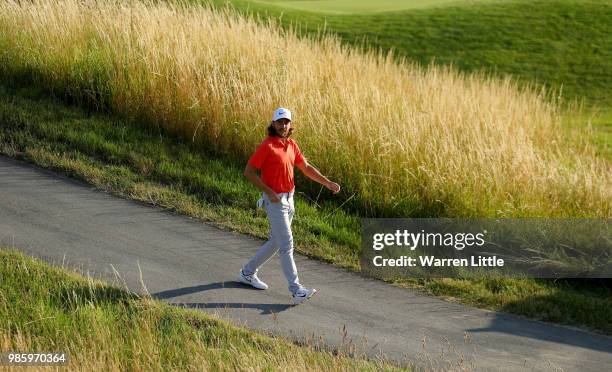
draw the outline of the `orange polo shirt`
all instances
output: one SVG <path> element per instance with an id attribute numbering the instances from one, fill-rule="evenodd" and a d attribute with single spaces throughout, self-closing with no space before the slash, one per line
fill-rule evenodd
<path id="1" fill-rule="evenodd" d="M 268 136 L 257 148 L 255 152 L 248 161 L 249 165 L 261 170 L 261 178 L 264 183 L 277 193 L 289 192 L 294 190 L 294 165 L 299 165 L 305 161 L 295 140 L 289 139 L 284 144 L 280 137 L 272 136 Z"/>

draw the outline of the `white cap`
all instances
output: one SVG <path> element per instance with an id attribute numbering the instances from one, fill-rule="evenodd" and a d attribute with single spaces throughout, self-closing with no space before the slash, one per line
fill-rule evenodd
<path id="1" fill-rule="evenodd" d="M 273 115 L 272 121 L 276 121 L 283 118 L 288 119 L 289 121 L 293 120 L 291 118 L 291 111 L 285 108 L 281 108 L 283 107 L 276 109 Z"/>

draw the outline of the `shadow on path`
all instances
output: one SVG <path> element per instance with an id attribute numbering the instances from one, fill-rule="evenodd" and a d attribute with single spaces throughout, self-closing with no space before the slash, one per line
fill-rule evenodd
<path id="1" fill-rule="evenodd" d="M 269 304 L 247 303 L 184 303 L 176 302 L 170 304 L 174 306 L 185 307 L 196 309 L 209 309 L 213 308 L 222 309 L 256 309 L 261 311 L 260 315 L 267 315 L 282 312 L 294 306 L 291 304 Z M 236 288 L 258 290 L 251 287 L 235 281 L 226 281 L 173 289 L 159 292 L 152 294 L 152 297 L 164 300 L 191 294 L 215 289 Z"/>
<path id="2" fill-rule="evenodd" d="M 579 330 L 574 330 L 567 327 L 559 327 L 535 321 L 523 319 L 515 316 L 501 313 L 497 313 L 491 323 L 486 327 L 467 329 L 465 331 L 471 333 L 503 333 L 557 343 L 575 346 L 587 349 L 595 350 L 607 353 L 612 353 L 612 338 L 607 336 L 595 337 L 591 334 L 585 331 Z M 524 324 L 528 322 L 531 324 Z"/>
<path id="3" fill-rule="evenodd" d="M 219 282 L 187 287 L 180 288 L 163 291 L 151 294 L 152 297 L 160 299 L 168 299 L 172 298 L 204 291 L 216 289 L 231 288 L 253 288 L 235 281 L 226 281 L 224 282 Z"/>
<path id="4" fill-rule="evenodd" d="M 279 313 L 293 307 L 295 305 L 287 304 L 267 304 L 245 303 L 171 303 L 172 306 L 186 307 L 194 309 L 209 309 L 213 308 L 220 309 L 256 309 L 261 310 L 261 315 L 268 315 L 272 314 Z"/>

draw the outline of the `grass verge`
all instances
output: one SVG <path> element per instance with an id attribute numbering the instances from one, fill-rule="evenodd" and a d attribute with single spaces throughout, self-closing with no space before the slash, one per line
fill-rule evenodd
<path id="1" fill-rule="evenodd" d="M 282 338 L 271 338 L 262 334 L 236 327 L 198 311 L 178 308 L 147 297 L 142 297 L 68 270 L 57 268 L 14 251 L 0 248 L 0 345 L 0 352 L 62 351 L 70 356 L 68 367 L 72 370 L 145 370 L 149 371 L 188 370 L 276 370 L 280 366 L 287 370 L 323 370 L 327 371 L 350 370 L 395 370 L 393 366 L 383 362 L 371 362 L 359 357 L 350 359 L 342 350 L 331 352 L 322 350 L 320 345 L 297 346 Z"/>
<path id="2" fill-rule="evenodd" d="M 189 147 L 178 139 L 153 131 L 135 128 L 115 118 L 98 114 L 92 114 L 50 98 L 43 90 L 35 88 L 12 88 L 0 85 L 0 152 L 87 182 L 101 189 L 120 196 L 145 202 L 208 221 L 223 227 L 262 238 L 267 236 L 267 224 L 264 214 L 253 207 L 258 194 L 242 177 L 241 167 Z M 501 310 L 541 320 L 580 326 L 612 335 L 612 292 L 608 287 L 569 282 L 558 282 L 542 280 L 491 280 L 473 281 L 449 279 L 434 279 L 395 282 L 395 284 L 420 290 L 452 300 L 493 310 Z M 303 194 L 296 197 L 297 214 L 294 224 L 297 251 L 306 255 L 354 270 L 360 270 L 358 261 L 360 221 L 357 216 L 351 215 L 334 205 L 307 200 Z"/>

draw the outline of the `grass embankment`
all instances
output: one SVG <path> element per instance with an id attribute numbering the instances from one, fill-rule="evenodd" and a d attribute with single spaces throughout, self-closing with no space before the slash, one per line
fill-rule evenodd
<path id="1" fill-rule="evenodd" d="M 335 356 L 316 345 L 316 339 L 311 345 L 297 346 L 281 338 L 272 338 L 236 327 L 195 310 L 180 309 L 147 297 L 142 297 L 68 270 L 54 267 L 16 252 L 0 249 L 0 348 L 0 352 L 35 352 L 52 351 L 67 352 L 69 356 L 68 367 L 72 370 L 146 370 L 150 371 L 187 370 L 328 370 L 394 370 L 393 366 L 380 362 L 369 362 L 361 358 L 348 358 L 343 350 L 338 350 L 339 356 Z"/>
<path id="2" fill-rule="evenodd" d="M 182 143 L 180 139 L 152 130 L 143 130 L 130 125 L 121 120 L 99 114 L 91 114 L 48 97 L 41 88 L 15 90 L 0 86 L 0 152 L 85 181 L 109 192 L 156 205 L 213 222 L 221 226 L 264 238 L 268 232 L 264 214 L 253 211 L 257 194 L 241 175 L 241 167 L 198 151 Z M 609 289 L 573 283 L 536 280 L 485 280 L 475 281 L 448 279 L 435 279 L 397 283 L 475 306 L 505 311 L 547 321 L 582 326 L 612 335 L 612 293 Z M 331 203 L 322 203 L 317 207 L 300 194 L 296 199 L 297 217 L 294 221 L 296 248 L 299 252 L 358 271 L 359 229 L 359 216 L 349 215 Z"/>
<path id="3" fill-rule="evenodd" d="M 519 90 L 511 81 L 461 75 L 447 69 L 431 68 L 425 70 L 376 54 L 364 54 L 341 47 L 338 41 L 326 38 L 317 42 L 300 38 L 273 25 L 264 26 L 229 12 L 221 13 L 194 6 L 187 7 L 131 2 L 110 5 L 102 2 L 41 1 L 34 4 L 8 1 L 1 5 L 0 22 L 2 52 L 0 72 L 6 79 L 30 80 L 57 93 L 111 111 L 133 123 L 159 127 L 242 165 L 261 139 L 270 111 L 281 104 L 296 110 L 297 138 L 309 159 L 344 186 L 347 207 L 363 216 L 591 216 L 610 216 L 612 207 L 612 175 L 609 164 L 594 156 L 592 147 L 563 140 L 559 110 L 534 92 Z M 303 182 L 313 198 L 320 188 Z M 279 53 L 270 53 L 271 45 Z"/>
<path id="4" fill-rule="evenodd" d="M 425 66 L 434 63 L 438 65 L 451 65 L 464 72 L 486 71 L 500 76 L 511 75 L 524 84 L 538 84 L 560 93 L 566 103 L 584 100 L 585 108 L 578 120 L 583 128 L 591 117 L 595 129 L 595 140 L 601 154 L 612 160 L 612 95 L 609 88 L 612 84 L 612 37 L 609 30 L 612 26 L 612 1 L 608 0 L 462 1 L 433 0 L 429 1 L 368 2 L 364 4 L 355 4 L 351 1 L 265 1 L 229 0 L 240 11 L 273 18 L 286 27 L 299 25 L 303 34 L 317 34 L 321 28 L 339 36 L 344 43 L 386 51 L 393 50 L 396 56 L 406 57 Z M 221 5 L 226 4 L 228 0 L 200 0 Z"/>

